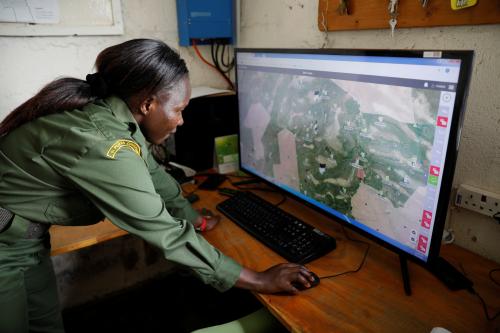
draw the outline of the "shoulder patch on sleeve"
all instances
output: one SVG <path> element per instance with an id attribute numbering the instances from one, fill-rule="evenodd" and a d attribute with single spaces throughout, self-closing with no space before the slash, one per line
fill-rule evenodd
<path id="1" fill-rule="evenodd" d="M 115 159 L 115 156 L 119 150 L 123 148 L 127 148 L 131 150 L 136 153 L 140 158 L 141 156 L 141 149 L 139 145 L 135 142 L 131 140 L 124 139 L 120 139 L 111 145 L 106 154 L 106 156 L 110 158 Z"/>

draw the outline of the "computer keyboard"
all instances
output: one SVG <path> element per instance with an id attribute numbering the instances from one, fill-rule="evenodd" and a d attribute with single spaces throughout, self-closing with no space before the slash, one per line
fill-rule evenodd
<path id="1" fill-rule="evenodd" d="M 217 209 L 228 217 L 250 234 L 290 262 L 304 264 L 324 255 L 332 250 L 336 248 L 336 242 L 334 238 L 309 225 L 259 197 L 251 192 L 245 192 L 241 191 L 217 205 Z"/>

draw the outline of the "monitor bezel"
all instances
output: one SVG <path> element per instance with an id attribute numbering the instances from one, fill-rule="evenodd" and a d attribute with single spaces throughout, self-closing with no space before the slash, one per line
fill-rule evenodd
<path id="1" fill-rule="evenodd" d="M 353 230 L 387 248 L 402 257 L 424 266 L 430 267 L 436 262 L 440 252 L 442 236 L 444 229 L 452 188 L 464 115 L 471 75 L 474 51 L 470 50 L 394 50 L 372 49 L 302 49 L 280 48 L 235 48 L 235 87 L 238 94 L 238 54 L 243 53 L 269 53 L 302 54 L 338 55 L 355 56 L 382 57 L 415 58 L 459 59 L 461 62 L 452 119 L 450 126 L 450 133 L 443 171 L 435 218 L 427 260 L 411 254 L 340 218 L 312 204 L 290 192 L 283 189 L 243 166 L 241 157 L 239 153 L 239 169 L 259 179 L 273 188 L 280 191 L 331 219 Z M 241 147 L 240 135 L 238 135 L 238 147 Z M 240 114 L 239 110 L 240 102 L 238 95 L 238 118 Z M 238 121 L 238 134 L 240 133 L 240 121 Z"/>

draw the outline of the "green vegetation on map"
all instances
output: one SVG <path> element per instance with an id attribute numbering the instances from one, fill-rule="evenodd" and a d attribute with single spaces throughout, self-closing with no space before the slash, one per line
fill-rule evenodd
<path id="1" fill-rule="evenodd" d="M 434 138 L 434 126 L 439 100 L 439 92 L 430 90 L 384 86 L 386 90 L 380 90 L 380 85 L 366 83 L 313 78 L 305 76 L 252 72 L 248 71 L 242 81 L 244 94 L 240 96 L 241 101 L 253 112 L 259 113 L 255 119 L 249 114 L 246 121 L 251 122 L 245 126 L 245 119 L 240 126 L 241 141 L 252 154 L 241 157 L 256 169 L 277 179 L 286 179 L 293 188 L 353 218 L 352 200 L 363 183 L 385 200 L 389 200 L 393 208 L 402 208 L 419 187 L 426 186 L 430 154 Z M 401 95 L 412 101 L 402 113 L 391 105 L 381 105 L 387 96 L 380 96 L 388 90 L 395 93 L 395 98 Z M 284 160 L 283 150 L 294 146 L 296 157 Z M 365 89 L 369 98 L 357 97 L 360 89 Z M 296 170 L 296 174 L 281 174 L 282 170 Z M 254 130 L 262 126 L 260 133 Z M 255 126 L 255 121 L 263 122 Z"/>

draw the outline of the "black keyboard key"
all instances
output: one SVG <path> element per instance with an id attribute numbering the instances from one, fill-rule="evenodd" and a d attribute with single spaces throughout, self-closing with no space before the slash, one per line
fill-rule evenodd
<path id="1" fill-rule="evenodd" d="M 237 224 L 257 239 L 289 261 L 304 264 L 313 260 L 335 249 L 336 243 L 334 238 L 307 224 L 257 196 L 250 192 L 240 192 L 217 205 L 217 209 L 227 216 Z"/>

